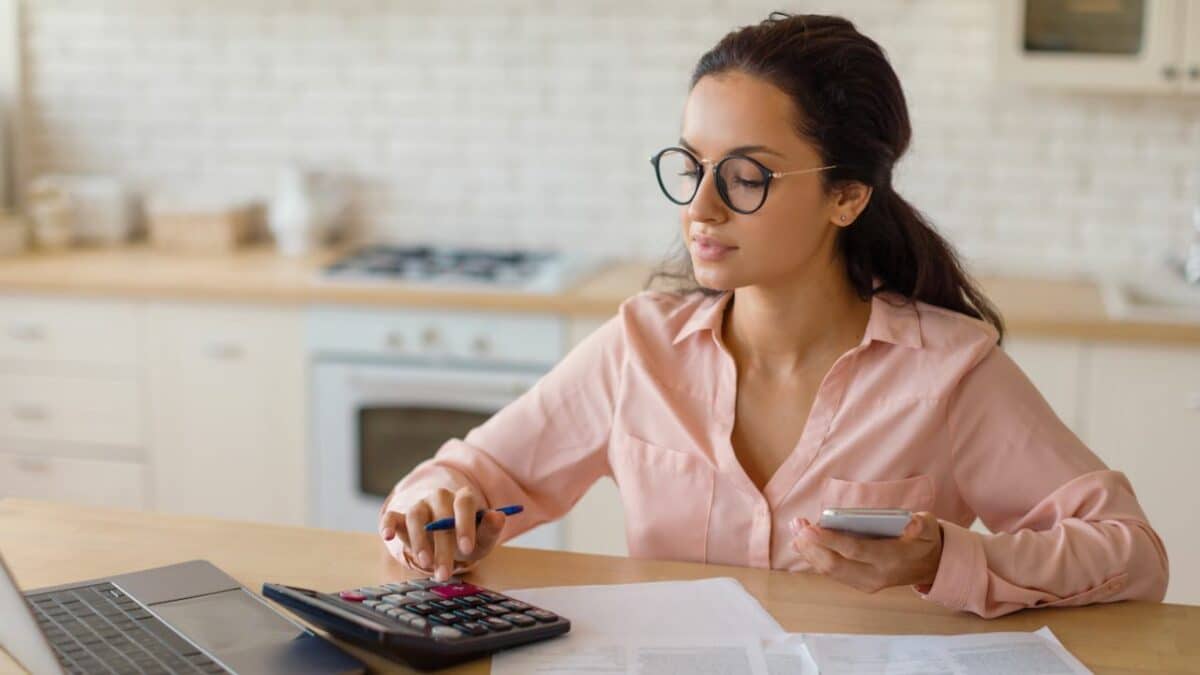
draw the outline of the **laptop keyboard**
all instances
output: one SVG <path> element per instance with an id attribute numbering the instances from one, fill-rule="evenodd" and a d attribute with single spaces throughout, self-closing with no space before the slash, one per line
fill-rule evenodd
<path id="1" fill-rule="evenodd" d="M 67 672 L 84 674 L 223 673 L 228 671 L 205 655 L 111 583 L 26 595 L 38 622 Z"/>

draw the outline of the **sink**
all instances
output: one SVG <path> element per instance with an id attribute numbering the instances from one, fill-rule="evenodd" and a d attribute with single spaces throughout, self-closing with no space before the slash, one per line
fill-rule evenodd
<path id="1" fill-rule="evenodd" d="M 1200 325 L 1200 286 L 1187 283 L 1183 278 L 1181 270 L 1171 265 L 1164 265 L 1160 268 L 1153 268 L 1138 272 L 1102 277 L 1098 281 L 1106 311 L 1110 318 L 1117 319 Z"/>

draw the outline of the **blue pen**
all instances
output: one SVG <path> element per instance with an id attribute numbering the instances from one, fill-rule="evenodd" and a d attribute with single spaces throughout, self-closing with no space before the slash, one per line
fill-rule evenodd
<path id="1" fill-rule="evenodd" d="M 453 529 L 455 526 L 455 518 L 451 517 L 434 521 L 426 525 L 424 529 L 427 531 L 437 531 Z M 523 511 L 523 506 L 519 505 L 511 505 L 493 509 L 509 516 L 518 514 Z M 476 511 L 475 520 L 476 526 L 480 523 L 484 514 L 487 510 L 481 509 Z"/>

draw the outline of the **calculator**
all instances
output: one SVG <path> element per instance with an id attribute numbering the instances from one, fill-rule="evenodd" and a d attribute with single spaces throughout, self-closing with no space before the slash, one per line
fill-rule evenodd
<path id="1" fill-rule="evenodd" d="M 420 669 L 440 668 L 483 656 L 499 650 L 563 635 L 570 630 L 570 622 L 557 614 L 528 604 L 494 591 L 463 582 L 456 578 L 441 582 L 426 578 L 326 593 L 273 583 L 263 583 L 262 594 L 337 637 Z"/>

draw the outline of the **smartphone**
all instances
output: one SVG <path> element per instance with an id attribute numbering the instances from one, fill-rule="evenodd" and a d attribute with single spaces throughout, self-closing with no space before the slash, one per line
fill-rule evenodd
<path id="1" fill-rule="evenodd" d="M 822 511 L 819 525 L 824 528 L 874 537 L 894 538 L 900 536 L 911 519 L 911 511 L 900 509 L 862 508 L 827 508 Z"/>

